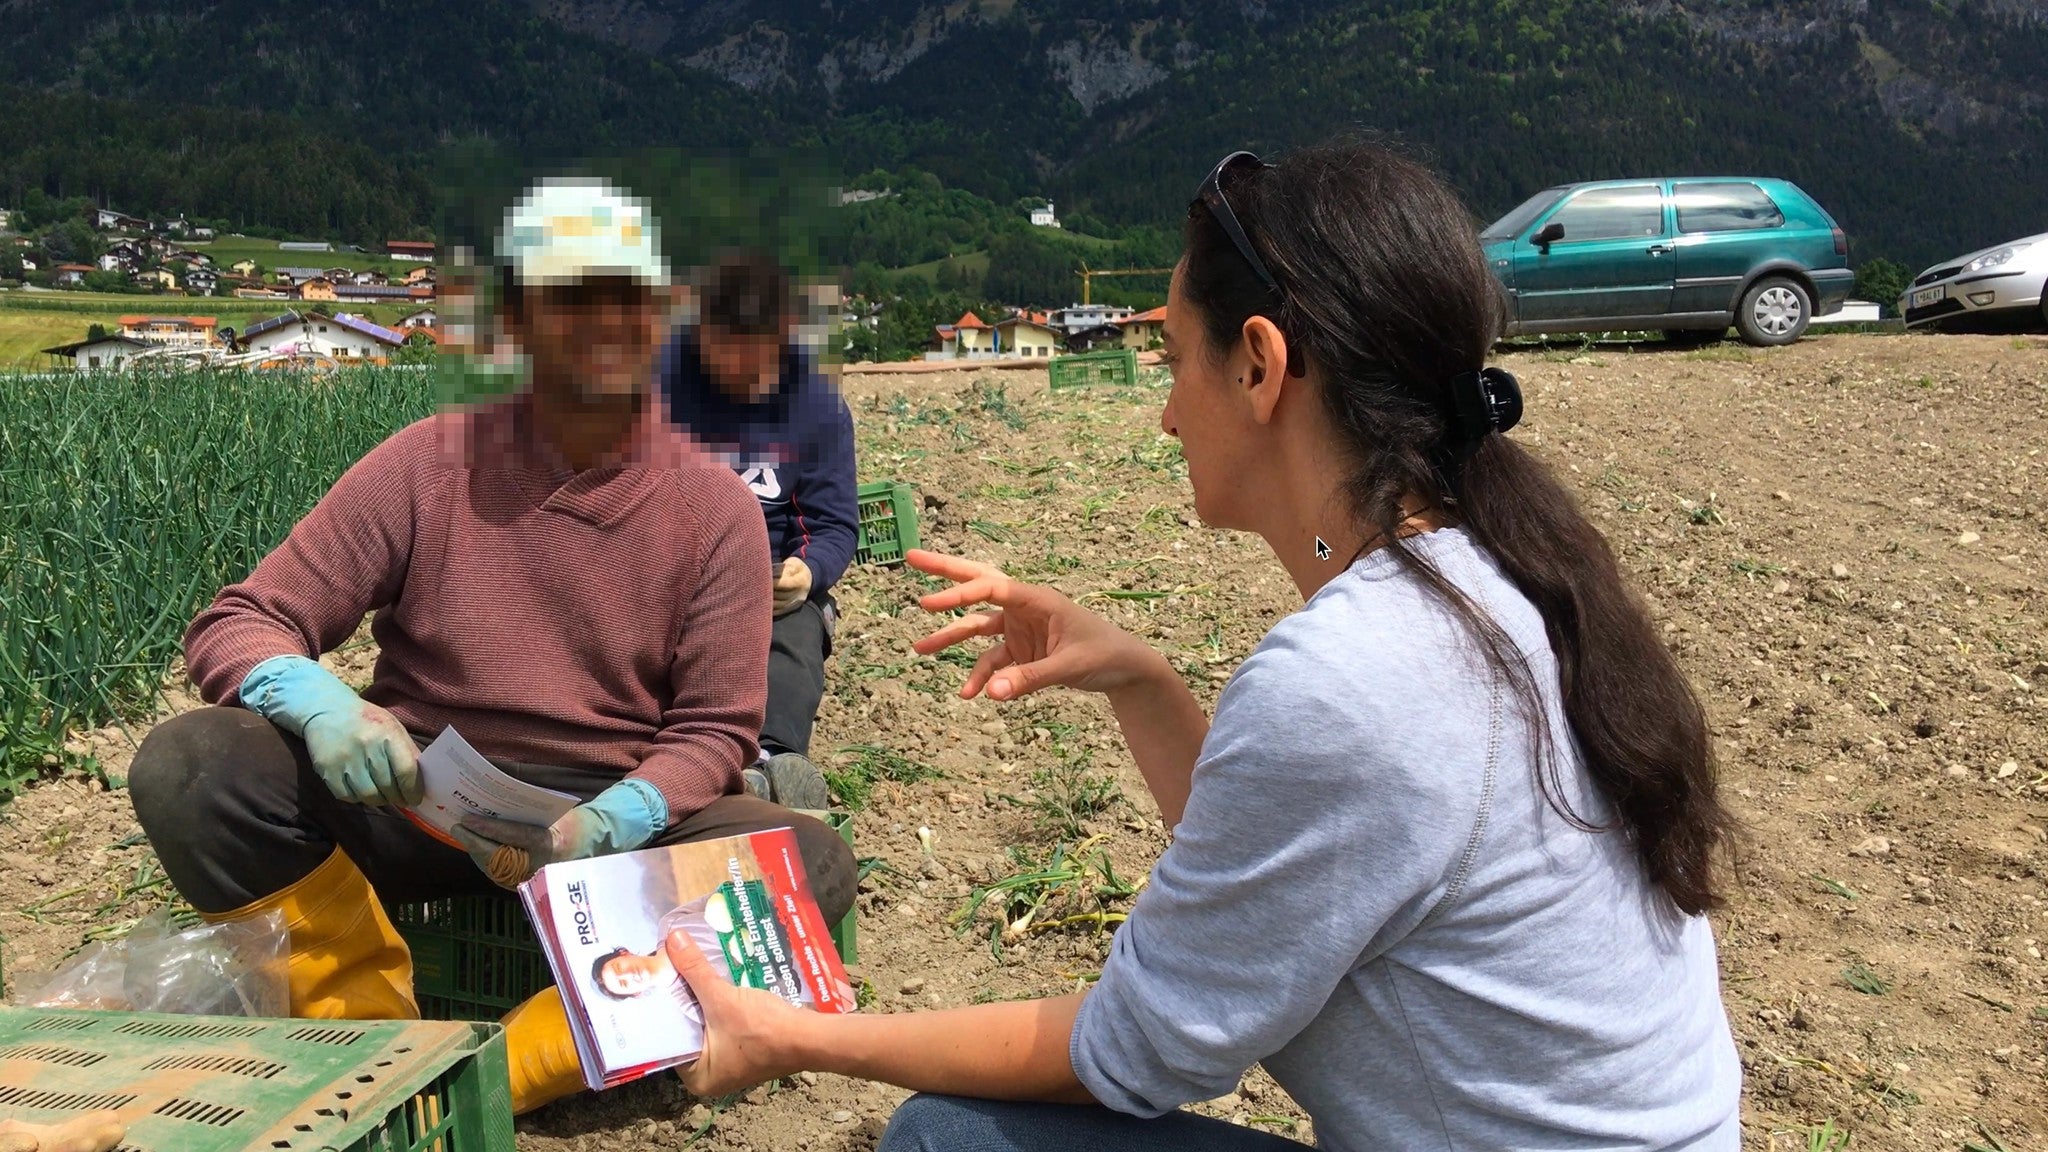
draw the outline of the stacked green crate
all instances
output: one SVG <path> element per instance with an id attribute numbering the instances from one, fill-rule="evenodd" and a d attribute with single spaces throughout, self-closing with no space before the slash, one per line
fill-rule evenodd
<path id="1" fill-rule="evenodd" d="M 857 491 L 858 509 L 858 531 L 856 557 L 859 563 L 888 566 L 902 563 L 907 552 L 920 546 L 918 526 L 918 499 L 916 491 L 907 484 L 891 481 L 884 481 L 859 486 Z"/>
<path id="2" fill-rule="evenodd" d="M 1138 380 L 1136 352 L 1130 348 L 1054 357 L 1049 364 L 1050 387 L 1056 390 L 1095 385 L 1134 387 Z"/>
<path id="3" fill-rule="evenodd" d="M 496 1024 L 423 1021 L 315 1021 L 66 1010 L 0 1008 L 0 1117 L 48 1125 L 94 1110 L 113 1110 L 127 1129 L 120 1152 L 236 1152 L 251 1148 L 329 1152 L 510 1152 L 514 1147 L 504 1038 Z"/>

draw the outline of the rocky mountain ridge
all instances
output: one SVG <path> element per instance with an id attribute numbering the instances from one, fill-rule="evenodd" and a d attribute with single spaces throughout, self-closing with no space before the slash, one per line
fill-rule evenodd
<path id="1" fill-rule="evenodd" d="M 298 120 L 312 135 L 360 140 L 405 166 L 469 140 L 552 154 L 653 146 L 691 149 L 818 148 L 847 176 L 919 169 L 1001 206 L 1031 195 L 1057 199 L 1063 216 L 1115 227 L 1172 223 L 1205 164 L 1234 146 L 1271 150 L 1360 130 L 1396 136 L 1442 166 L 1479 214 L 1495 214 L 1548 183 L 1664 172 L 1747 172 L 1795 178 L 1841 219 L 1860 249 L 1913 262 L 2041 229 L 2039 200 L 2009 194 L 2048 183 L 2048 0 L 1637 0 L 1623 7 L 1597 0 L 1131 0 L 1113 5 L 1066 0 L 479 0 L 426 12 L 391 0 L 360 0 L 312 19 L 254 0 L 0 0 L 0 123 L 0 201 L 24 188 L 205 210 L 205 196 L 166 174 L 211 148 L 187 110 L 263 110 Z M 53 136 L 55 125 L 96 117 L 134 124 L 134 141 Z"/>

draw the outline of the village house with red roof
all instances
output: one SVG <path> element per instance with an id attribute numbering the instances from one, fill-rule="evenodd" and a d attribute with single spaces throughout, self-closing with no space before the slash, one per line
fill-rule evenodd
<path id="1" fill-rule="evenodd" d="M 175 316 L 123 315 L 118 319 L 118 332 L 121 336 L 159 346 L 182 347 L 206 347 L 217 343 L 218 318 L 211 316 Z"/>
<path id="2" fill-rule="evenodd" d="M 1167 309 L 1163 306 L 1131 316 L 1118 325 L 1122 333 L 1121 347 L 1144 350 L 1158 347 L 1162 341 Z"/>

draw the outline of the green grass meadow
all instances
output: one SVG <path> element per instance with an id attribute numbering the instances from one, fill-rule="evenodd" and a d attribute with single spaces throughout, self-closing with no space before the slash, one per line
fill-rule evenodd
<path id="1" fill-rule="evenodd" d="M 112 331 L 121 315 L 214 316 L 223 324 L 239 328 L 289 309 L 311 306 L 303 302 L 284 300 L 251 300 L 228 297 L 191 297 L 171 295 L 134 295 L 79 292 L 31 292 L 17 290 L 0 293 L 0 369 L 40 370 L 52 366 L 42 349 L 84 339 L 91 324 L 98 323 Z M 381 323 L 391 323 L 420 307 L 413 303 L 371 304 L 332 302 L 325 305 L 331 311 L 345 311 Z"/>
<path id="2" fill-rule="evenodd" d="M 910 265 L 890 271 L 889 275 L 898 279 L 913 277 L 932 283 L 936 281 L 939 271 L 949 265 L 961 272 L 978 277 L 986 274 L 989 264 L 989 254 L 984 251 L 975 251 L 956 256 Z"/>
<path id="3" fill-rule="evenodd" d="M 412 262 L 393 260 L 381 253 L 357 253 L 337 246 L 336 250 L 324 252 L 287 251 L 279 248 L 277 241 L 230 235 L 208 242 L 184 242 L 179 246 L 209 255 L 223 269 L 243 259 L 255 260 L 266 271 L 280 266 L 364 269 L 374 268 L 403 275 L 406 270 L 419 266 Z"/>

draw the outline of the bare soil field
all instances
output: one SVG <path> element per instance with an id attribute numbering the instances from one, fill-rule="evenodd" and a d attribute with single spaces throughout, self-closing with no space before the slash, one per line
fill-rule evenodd
<path id="1" fill-rule="evenodd" d="M 1727 1009 L 1744 1063 L 1746 1147 L 1802 1150 L 1823 1123 L 1853 1133 L 1855 1149 L 2048 1148 L 2048 586 L 2048 339 L 1830 336 L 1778 350 L 1608 347 L 1505 355 L 1530 397 L 1520 438 L 1565 474 L 1622 558 L 1710 709 L 1726 789 L 1747 826 L 1732 904 L 1716 916 Z M 847 793 L 868 793 L 856 821 L 858 855 L 874 860 L 859 899 L 861 975 L 879 1012 L 1073 990 L 1098 972 L 1112 924 L 1168 839 L 1102 705 L 1058 692 L 1006 706 L 955 698 L 963 665 L 914 656 L 920 579 L 902 569 L 851 573 L 814 752 Z M 1157 432 L 1163 388 L 1052 393 L 1037 372 L 849 376 L 866 478 L 897 477 L 921 490 L 925 545 L 985 559 L 1078 596 L 1167 652 L 1206 701 L 1296 596 L 1260 542 L 1197 523 L 1175 444 Z M 49 967 L 91 933 L 111 931 L 169 896 L 120 789 L 63 779 L 32 788 L 0 818 L 0 925 L 9 973 Z M 690 1101 L 671 1077 L 561 1103 L 521 1122 L 521 1149 L 869 1149 L 901 1093 L 828 1076 L 807 1076 L 727 1101 Z M 1079 863 L 1088 878 L 1052 896 L 1026 929 L 991 937 L 1004 896 L 964 915 L 978 886 L 1043 865 Z M 1205 1111 L 1309 1138 L 1310 1127 L 1271 1081 L 1257 1073 Z M 77 735 L 118 783 L 141 725 Z M 360 683 L 372 654 L 360 646 L 330 658 Z"/>

